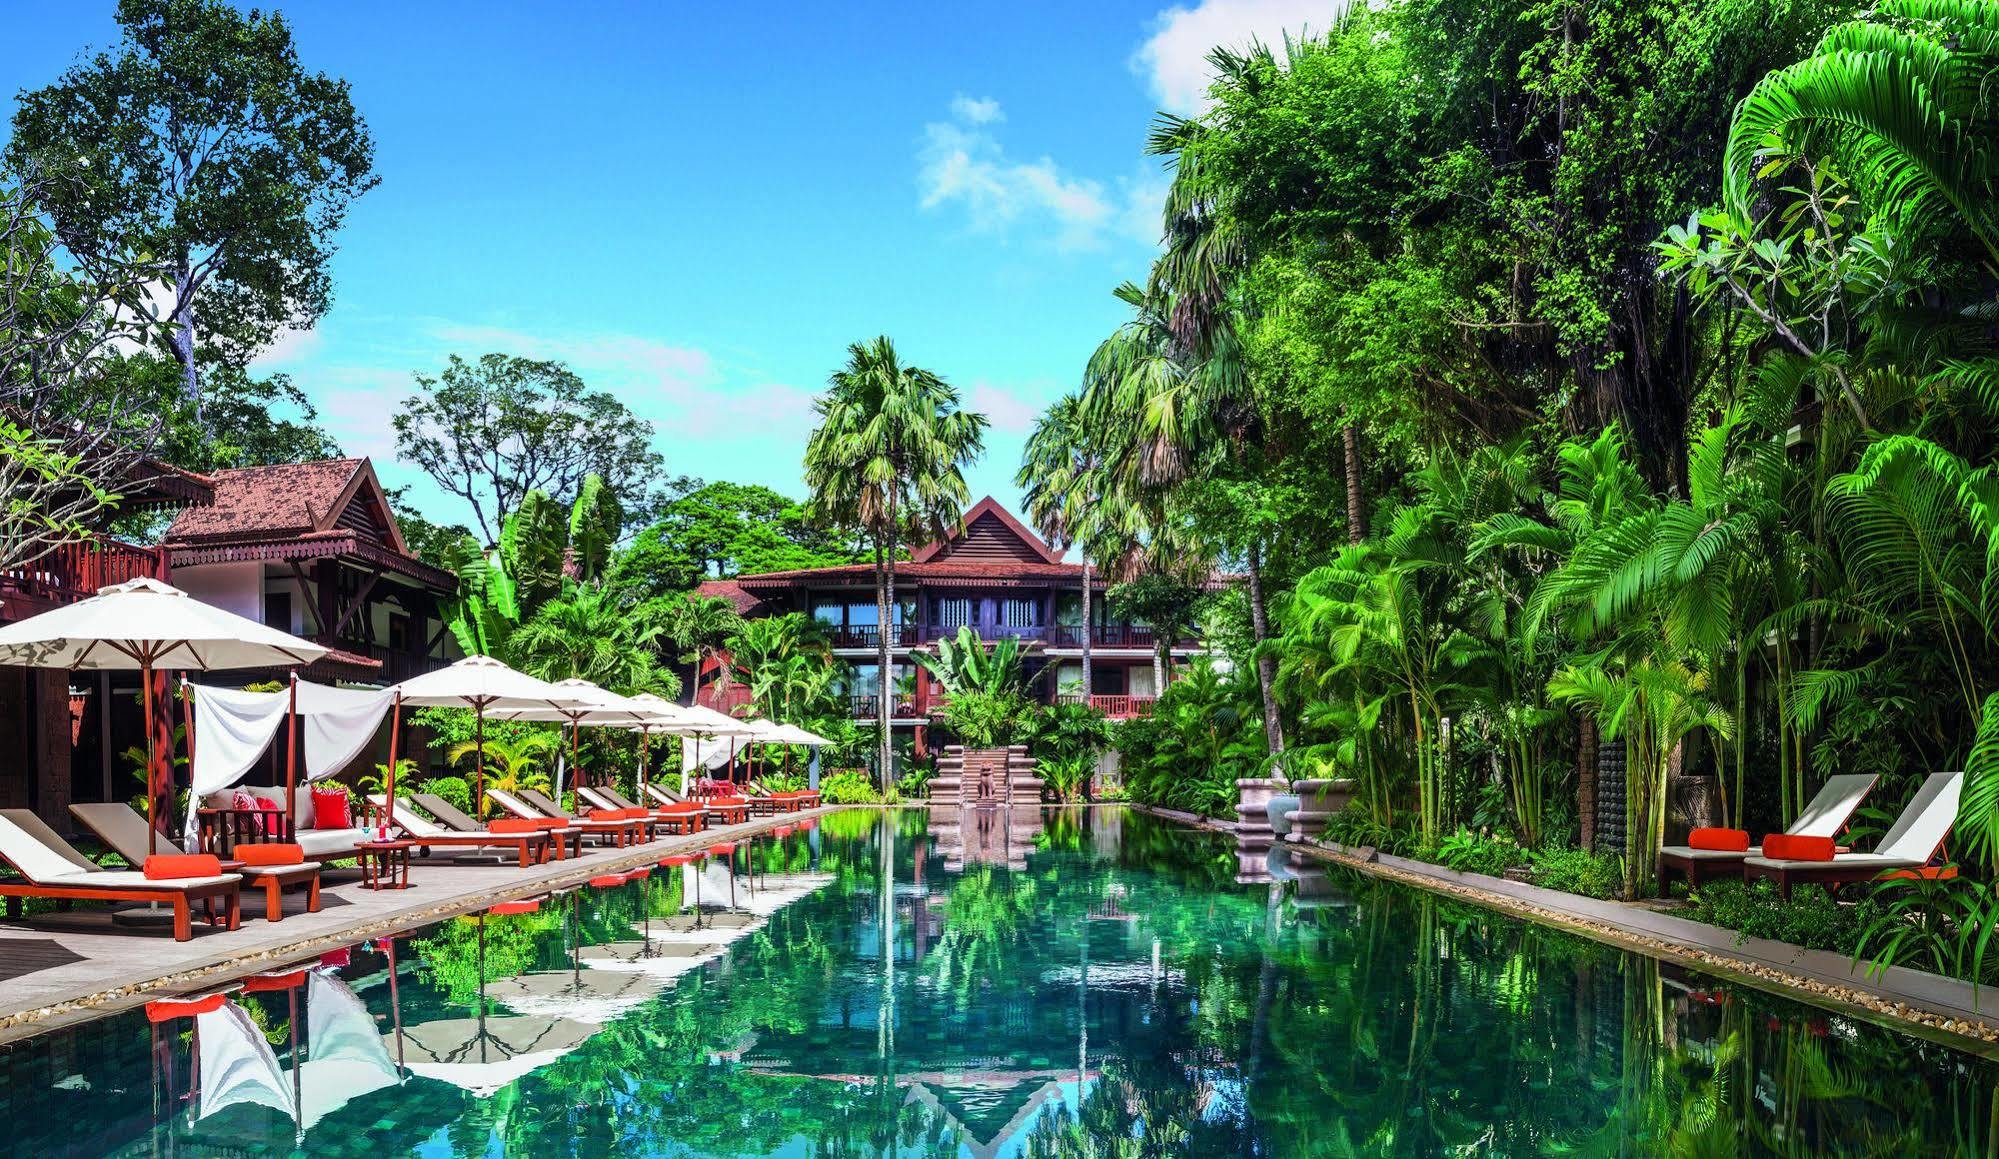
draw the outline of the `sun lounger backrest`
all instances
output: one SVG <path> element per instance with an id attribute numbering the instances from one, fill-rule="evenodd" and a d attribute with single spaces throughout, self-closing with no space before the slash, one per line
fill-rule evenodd
<path id="1" fill-rule="evenodd" d="M 552 815 L 538 811 L 509 792 L 488 787 L 484 793 L 488 799 L 499 804 L 505 811 L 517 817 L 525 819 L 541 819 Z"/>
<path id="2" fill-rule="evenodd" d="M 629 798 L 611 788 L 606 787 L 595 790 L 612 803 L 611 807 L 627 809 L 644 808 Z"/>
<path id="3" fill-rule="evenodd" d="M 529 805 L 551 817 L 567 817 L 571 815 L 548 796 L 538 790 L 524 789 L 519 792 L 520 798 Z"/>
<path id="4" fill-rule="evenodd" d="M 1910 861 L 1925 862 L 1944 841 L 1957 815 L 1962 786 L 1963 772 L 1931 773 L 1876 848 L 1878 854 Z"/>
<path id="5" fill-rule="evenodd" d="M 44 823 L 31 809 L 0 809 L 0 855 L 31 881 L 41 882 L 74 876 L 82 872 L 95 872 L 100 868 L 79 853 Z"/>
<path id="6" fill-rule="evenodd" d="M 666 805 L 671 805 L 683 803 L 683 799 L 676 794 L 660 785 L 649 782 L 644 787 L 647 793 L 660 803 Z"/>
<path id="7" fill-rule="evenodd" d="M 1832 776 L 1806 806 L 1786 832 L 1793 835 L 1821 837 L 1832 837 L 1839 833 L 1878 778 L 1877 774 L 1844 774 Z"/>
<path id="8" fill-rule="evenodd" d="M 413 794 L 413 799 L 434 818 L 448 827 L 461 832 L 479 832 L 482 827 L 470 817 L 437 794 L 420 792 Z"/>
<path id="9" fill-rule="evenodd" d="M 610 794 L 594 787 L 578 786 L 577 794 L 595 808 L 609 810 L 623 809 L 629 806 L 619 804 L 612 800 Z"/>
<path id="10" fill-rule="evenodd" d="M 72 815 L 94 833 L 134 868 L 142 868 L 147 855 L 148 839 L 145 819 L 129 805 L 121 802 L 72 804 L 69 809 Z M 170 840 L 162 836 L 161 840 L 168 852 L 178 852 Z"/>
<path id="11" fill-rule="evenodd" d="M 418 838 L 444 836 L 449 831 L 420 815 L 409 798 L 398 796 L 394 813 L 394 823 L 411 835 Z M 368 800 L 379 809 L 386 809 L 386 795 L 371 795 Z"/>

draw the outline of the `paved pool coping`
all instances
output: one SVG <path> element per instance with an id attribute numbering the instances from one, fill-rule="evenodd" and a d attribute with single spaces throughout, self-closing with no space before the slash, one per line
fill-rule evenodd
<path id="1" fill-rule="evenodd" d="M 625 849 L 600 848 L 560 861 L 522 869 L 510 857 L 505 865 L 454 864 L 443 858 L 412 858 L 411 889 L 372 891 L 362 888 L 357 873 L 341 872 L 323 885 L 321 912 L 305 913 L 303 891 L 286 892 L 283 921 L 266 921 L 261 891 L 245 891 L 239 931 L 211 931 L 197 918 L 193 940 L 176 943 L 164 932 L 115 929 L 106 910 L 45 914 L 0 923 L 0 962 L 12 954 L 68 955 L 71 959 L 0 981 L 0 1045 L 132 1009 L 150 1000 L 210 992 L 244 976 L 316 959 L 321 954 L 372 938 L 398 934 L 507 901 L 585 885 L 590 878 L 657 863 L 661 859 L 751 837 L 841 810 L 842 806 L 764 817 L 687 836 L 662 838 Z"/>
<path id="2" fill-rule="evenodd" d="M 1878 973 L 1842 954 L 1756 938 L 1663 911 L 1648 903 L 1602 900 L 1364 849 L 1277 842 L 1275 848 L 1462 899 L 1664 959 L 1682 962 L 1708 973 L 1928 1038 L 1968 1052 L 1999 1060 L 1999 989 L 1899 966 Z M 1137 809 L 1178 822 L 1233 834 L 1234 823 L 1196 815 L 1135 805 Z"/>

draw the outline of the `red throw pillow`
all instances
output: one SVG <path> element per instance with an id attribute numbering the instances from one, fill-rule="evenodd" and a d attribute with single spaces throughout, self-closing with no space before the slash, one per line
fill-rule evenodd
<path id="1" fill-rule="evenodd" d="M 350 799 L 345 790 L 316 790 L 312 790 L 313 828 L 321 830 L 343 829 L 352 827 L 352 817 Z"/>
<path id="2" fill-rule="evenodd" d="M 237 846 L 232 853 L 232 859 L 241 862 L 246 866 L 277 867 L 303 864 L 305 856 L 301 845 L 290 843 L 245 843 Z"/>
<path id="3" fill-rule="evenodd" d="M 509 818 L 497 818 L 488 823 L 487 830 L 495 834 L 523 834 L 537 832 L 544 828 L 539 821 L 529 819 Z"/>
<path id="4" fill-rule="evenodd" d="M 1710 828 L 1694 828 L 1688 836 L 1688 844 L 1692 849 L 1721 851 L 1746 852 L 1749 844 L 1749 833 L 1743 829 Z"/>
<path id="5" fill-rule="evenodd" d="M 157 1024 L 183 1017 L 191 1017 L 220 1010 L 228 996 L 219 992 L 198 998 L 186 999 L 160 999 L 145 1003 L 145 1012 L 149 1022 Z"/>
<path id="6" fill-rule="evenodd" d="M 626 883 L 626 876 L 619 874 L 603 875 L 589 879 L 588 885 L 597 888 L 606 888 L 620 886 Z"/>
<path id="7" fill-rule="evenodd" d="M 1765 836 L 1762 846 L 1762 855 L 1767 859 L 1825 862 L 1834 861 L 1836 852 L 1835 841 L 1830 837 L 1802 836 L 1772 833 Z"/>
<path id="8" fill-rule="evenodd" d="M 216 856 L 207 854 L 155 854 L 146 858 L 142 871 L 147 879 L 160 880 L 216 876 L 221 873 L 220 861 Z"/>

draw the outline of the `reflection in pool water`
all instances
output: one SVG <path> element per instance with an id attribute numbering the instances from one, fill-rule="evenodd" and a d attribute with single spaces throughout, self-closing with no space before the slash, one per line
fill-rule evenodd
<path id="1" fill-rule="evenodd" d="M 1951 1050 L 1469 907 L 1309 863 L 1245 858 L 1224 840 L 1116 809 L 852 812 L 631 882 L 503 908 L 246 981 L 226 999 L 119 1016 L 19 1044 L 4 1052 L 9 1152 L 51 1154 L 1097 1156 L 1375 1154 L 1983 1154 L 1995 1112 L 1994 1066 Z M 1272 881 L 1236 881 L 1264 863 Z"/>

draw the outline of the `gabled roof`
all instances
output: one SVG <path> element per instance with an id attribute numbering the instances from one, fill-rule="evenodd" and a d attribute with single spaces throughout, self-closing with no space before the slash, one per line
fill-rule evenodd
<path id="1" fill-rule="evenodd" d="M 732 604 L 740 615 L 748 615 L 757 610 L 763 603 L 762 599 L 746 591 L 734 579 L 712 579 L 701 582 L 694 590 L 694 595 L 724 599 Z"/>
<path id="2" fill-rule="evenodd" d="M 964 513 L 959 526 L 941 538 L 922 547 L 912 555 L 912 562 L 920 564 L 954 558 L 1061 565 L 1062 556 L 989 495 L 980 500 Z"/>
<path id="3" fill-rule="evenodd" d="M 263 542 L 347 530 L 405 555 L 408 551 L 384 492 L 367 458 L 349 458 L 223 470 L 213 473 L 214 503 L 209 506 L 180 511 L 165 535 L 168 547 Z"/>

